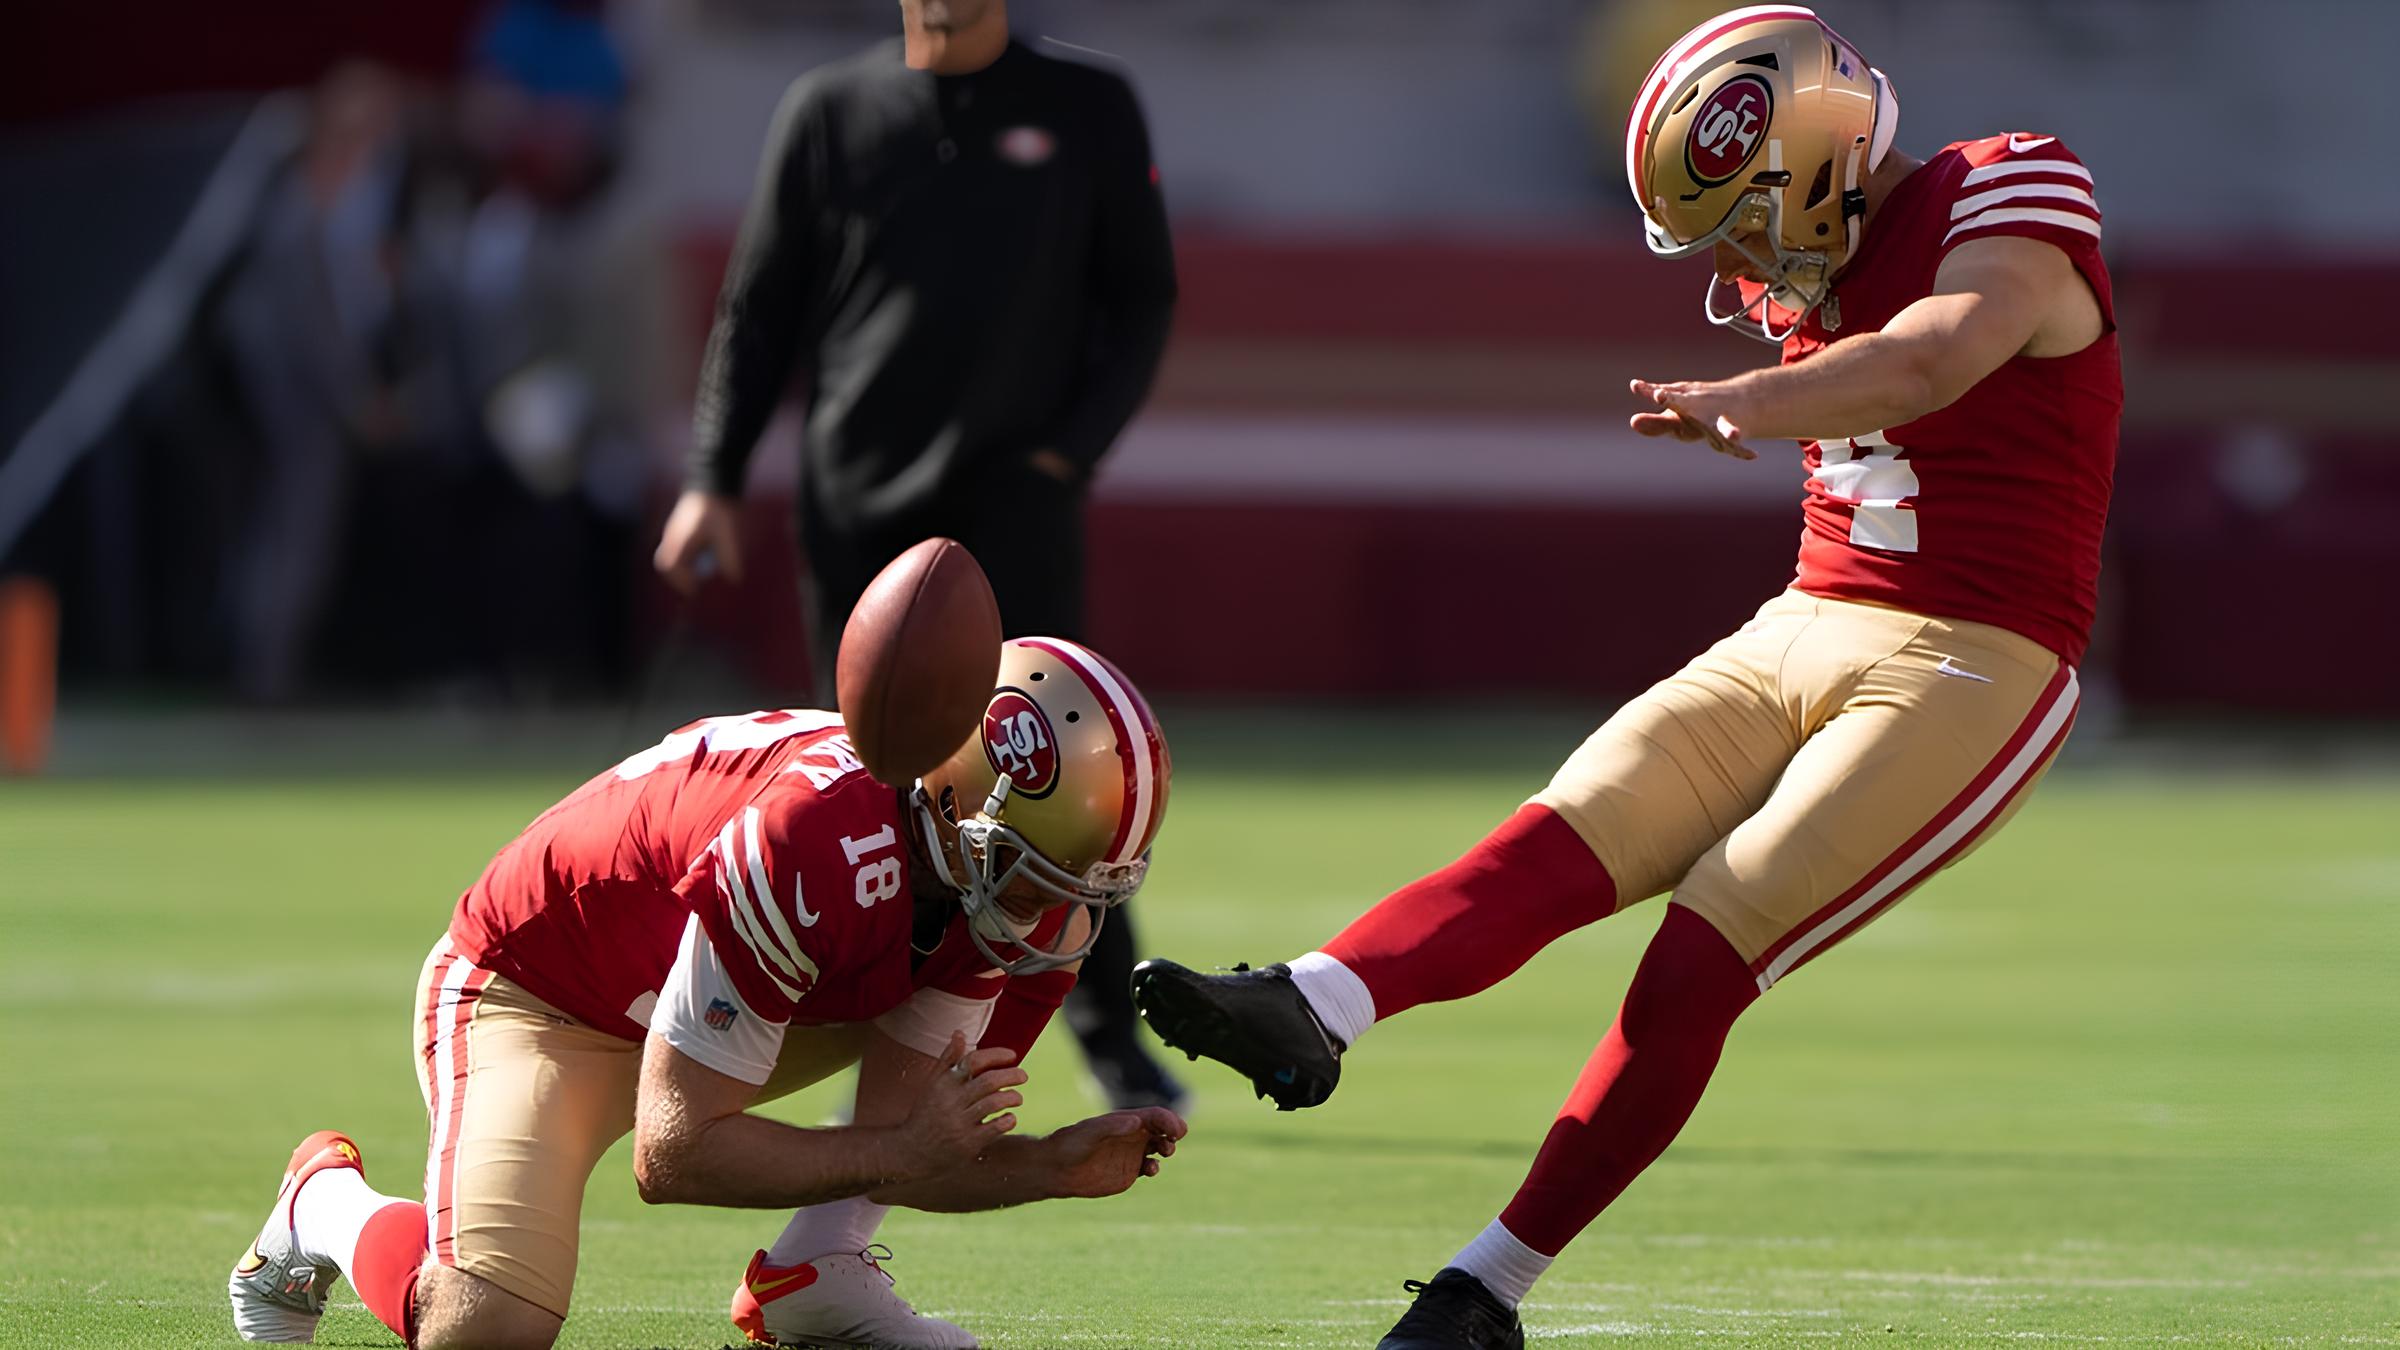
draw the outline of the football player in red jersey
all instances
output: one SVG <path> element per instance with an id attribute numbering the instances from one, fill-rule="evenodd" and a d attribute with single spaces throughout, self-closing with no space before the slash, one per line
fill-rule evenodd
<path id="1" fill-rule="evenodd" d="M 1228 1062 L 1285 1109 L 1316 1104 L 1335 1088 L 1340 1057 L 1379 1018 L 1489 988 L 1557 936 L 1657 894 L 1673 895 L 1622 1004 L 1507 1209 L 1427 1283 L 1382 1350 L 1485 1350 L 1523 1344 L 1516 1307 L 1551 1260 L 1665 1148 L 1697 1103 L 1735 1018 L 1770 986 L 1866 923 L 2003 825 L 2047 766 L 2071 726 L 2090 623 L 2122 401 L 2118 356 L 2091 174 L 2053 134 L 2019 132 L 1954 143 L 1922 162 L 1892 148 L 1898 109 L 1890 83 L 1809 9 L 1770 4 L 1718 15 L 1674 44 L 1649 73 L 1627 122 L 1626 167 L 1655 254 L 1715 258 L 1708 316 L 1781 345 L 1782 364 L 1722 382 L 1633 382 L 1647 408 L 1631 425 L 1753 459 L 1764 441 L 1800 440 L 1808 473 L 1797 577 L 1747 625 L 1620 710 L 1568 759 L 1550 785 L 1462 860 L 1390 896 L 1317 950 L 1284 965 L 1211 977 L 1162 961 L 1136 970 L 1137 1002 L 1169 1043 Z"/>
<path id="2" fill-rule="evenodd" d="M 902 1302 L 868 1250 L 887 1204 L 954 1212 L 1124 1191 L 1171 1153 L 1185 1125 L 1163 1107 L 1103 1114 L 1039 1139 L 1010 1134 L 1024 1073 L 1013 1067 L 1062 1001 L 1107 912 L 1139 888 L 1166 804 L 1171 763 L 1153 715 L 1116 667 L 1072 642 L 1036 638 L 1008 642 L 981 733 L 912 787 L 895 791 L 866 773 L 834 714 L 793 710 L 697 721 L 598 776 L 532 823 L 465 894 L 426 964 L 412 1013 L 431 1137 L 422 1203 L 373 1192 L 349 1138 L 319 1131 L 296 1151 L 265 1227 L 229 1282 L 237 1331 L 248 1340 L 310 1341 L 332 1279 L 347 1275 L 370 1311 L 420 1349 L 548 1347 L 568 1313 L 584 1184 L 603 1151 L 630 1131 L 638 1190 L 648 1202 L 799 1209 L 779 1240 L 754 1256 L 733 1300 L 734 1319 L 755 1341 L 910 1350 L 976 1346 L 975 1337 Z M 861 1067 L 853 1126 L 802 1130 L 747 1111 L 855 1062 Z"/>

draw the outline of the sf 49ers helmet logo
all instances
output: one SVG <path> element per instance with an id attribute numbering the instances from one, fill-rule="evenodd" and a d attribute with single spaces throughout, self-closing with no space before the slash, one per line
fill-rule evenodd
<path id="1" fill-rule="evenodd" d="M 1773 97 L 1771 86 L 1763 77 L 1746 73 L 1724 83 L 1712 94 L 1691 122 L 1686 144 L 1687 167 L 1693 179 L 1704 187 L 1715 187 L 1732 179 L 1756 153 L 1772 111 Z"/>
<path id="2" fill-rule="evenodd" d="M 982 736 L 986 757 L 996 773 L 1008 775 L 1011 795 L 1038 799 L 1046 796 L 1057 786 L 1059 761 L 1055 735 L 1042 709 L 1020 689 L 1002 688 L 986 707 Z"/>

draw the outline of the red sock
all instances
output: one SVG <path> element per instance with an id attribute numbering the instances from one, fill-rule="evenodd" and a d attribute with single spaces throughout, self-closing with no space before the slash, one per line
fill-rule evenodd
<path id="1" fill-rule="evenodd" d="M 1615 884 L 1590 848 L 1568 823 L 1546 807 L 1528 804 L 1455 863 L 1391 894 L 1321 948 L 1356 974 L 1373 996 L 1375 1017 L 1380 1020 L 1419 1004 L 1464 998 L 1501 981 L 1556 938 L 1608 915 L 1616 908 Z"/>
<path id="2" fill-rule="evenodd" d="M 1020 1063 L 1077 982 L 1076 971 L 1052 970 L 1008 978 L 996 999 L 993 1015 L 979 1044 L 980 1048 L 1008 1048 L 1017 1051 Z"/>
<path id="3" fill-rule="evenodd" d="M 1637 968 L 1619 1016 L 1586 1065 L 1501 1222 L 1517 1239 L 1546 1256 L 1558 1253 L 1658 1157 L 1686 1122 L 1708 1082 L 1732 1023 L 1760 993 L 1748 965 L 1706 919 L 1680 905 L 1669 904 L 1665 920 Z"/>
<path id="4" fill-rule="evenodd" d="M 427 1220 L 422 1203 L 402 1200 L 385 1206 L 369 1217 L 359 1234 L 350 1270 L 345 1272 L 364 1305 L 387 1327 L 413 1344 L 416 1285 L 427 1248 Z"/>

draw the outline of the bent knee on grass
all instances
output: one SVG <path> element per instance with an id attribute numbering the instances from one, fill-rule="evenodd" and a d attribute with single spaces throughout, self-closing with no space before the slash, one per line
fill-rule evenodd
<path id="1" fill-rule="evenodd" d="M 422 1272 L 417 1291 L 416 1350 L 548 1350 L 561 1330 L 562 1318 L 483 1279 L 454 1268 L 429 1264 Z"/>

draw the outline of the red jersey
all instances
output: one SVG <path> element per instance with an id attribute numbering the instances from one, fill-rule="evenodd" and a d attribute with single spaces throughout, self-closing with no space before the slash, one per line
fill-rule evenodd
<path id="1" fill-rule="evenodd" d="M 1828 445 L 1807 443 L 1804 525 L 1795 584 L 1801 591 L 1999 626 L 2024 635 L 2076 664 L 2085 652 L 2095 612 L 2102 536 L 2112 485 L 2122 399 L 2118 343 L 2091 175 L 2055 137 L 2014 133 L 1950 145 L 1902 181 L 1882 206 L 1828 302 L 1784 343 L 1783 363 L 1801 361 L 1831 342 L 1879 330 L 1906 306 L 1931 294 L 1938 267 L 1951 249 L 1974 240 L 2010 235 L 2039 239 L 2063 251 L 2091 288 L 2104 320 L 2103 336 L 2079 352 L 2055 358 L 2012 357 L 1948 407 L 1910 422 Z"/>
<path id="2" fill-rule="evenodd" d="M 869 1021 L 897 1007 L 923 986 L 977 999 L 993 998 L 1006 982 L 966 939 L 964 915 L 952 907 L 946 926 L 911 946 L 914 906 L 901 796 L 866 773 L 832 712 L 778 711 L 696 721 L 593 779 L 545 813 L 499 853 L 459 903 L 449 930 L 458 951 L 597 1030 L 640 1040 L 692 915 L 697 913 L 720 960 L 751 1009 L 768 1021 L 813 1024 Z"/>

